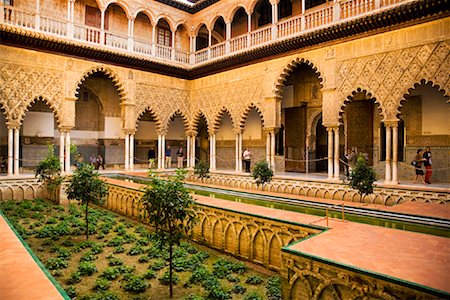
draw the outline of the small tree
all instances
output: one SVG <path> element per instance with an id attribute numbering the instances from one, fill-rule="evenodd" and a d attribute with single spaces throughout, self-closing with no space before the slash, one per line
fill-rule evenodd
<path id="1" fill-rule="evenodd" d="M 257 162 L 254 167 L 252 172 L 252 176 L 256 181 L 257 186 L 261 185 L 263 190 L 263 188 L 264 184 L 268 183 L 271 181 L 274 174 L 272 169 L 269 166 L 267 162 L 262 160 L 262 161 Z"/>
<path id="2" fill-rule="evenodd" d="M 366 160 L 363 155 L 360 154 L 357 159 L 357 163 L 356 164 L 350 173 L 350 179 L 349 186 L 354 189 L 358 190 L 358 191 L 364 198 L 364 195 L 368 195 L 373 193 L 374 185 L 373 185 L 376 180 L 376 174 L 372 167 L 368 166 Z"/>
<path id="3" fill-rule="evenodd" d="M 199 178 L 200 178 L 202 183 L 203 183 L 204 178 L 209 178 L 209 167 L 206 161 L 202 160 L 201 160 L 195 165 L 194 170 L 194 175 L 196 175 L 198 179 Z"/>
<path id="4" fill-rule="evenodd" d="M 99 178 L 99 172 L 94 172 L 94 168 L 90 164 L 82 163 L 80 167 L 76 169 L 72 177 L 69 181 L 69 185 L 67 189 L 67 195 L 69 199 L 73 199 L 79 201 L 81 205 L 85 203 L 86 240 L 88 240 L 89 234 L 88 211 L 89 203 L 98 204 L 102 204 L 105 198 L 108 194 L 108 187 L 106 183 Z"/>
<path id="5" fill-rule="evenodd" d="M 49 199 L 53 202 L 57 200 L 57 193 L 61 184 L 62 184 L 64 178 L 61 174 L 60 162 L 59 158 L 54 155 L 53 145 L 49 144 L 48 149 L 47 156 L 37 164 L 34 176 L 43 181 L 47 191 Z"/>
<path id="6" fill-rule="evenodd" d="M 173 293 L 173 245 L 179 245 L 183 236 L 189 233 L 197 221 L 196 216 L 196 210 L 194 200 L 182 183 L 183 177 L 183 173 L 177 173 L 177 176 L 173 177 L 168 180 L 163 180 L 152 176 L 150 185 L 146 190 L 142 198 L 142 201 L 147 212 L 150 224 L 155 228 L 155 235 L 159 242 L 160 247 L 169 246 L 169 272 L 170 296 L 172 299 Z"/>

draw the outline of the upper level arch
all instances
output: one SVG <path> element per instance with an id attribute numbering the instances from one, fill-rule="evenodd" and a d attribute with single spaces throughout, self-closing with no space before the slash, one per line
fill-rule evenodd
<path id="1" fill-rule="evenodd" d="M 103 4 L 103 6 L 105 10 L 109 8 L 112 5 L 116 5 L 123 9 L 126 15 L 129 20 L 133 18 L 133 14 L 132 14 L 130 9 L 125 1 L 121 0 L 109 0 Z"/>
<path id="2" fill-rule="evenodd" d="M 119 95 L 120 101 L 122 104 L 126 99 L 127 95 L 123 81 L 112 69 L 108 67 L 103 65 L 102 65 L 92 67 L 82 74 L 80 80 L 76 82 L 76 84 L 73 88 L 71 95 L 75 96 L 78 95 L 78 91 L 80 87 L 86 80 L 88 78 L 93 74 L 98 72 L 103 74 L 111 80 L 116 88 Z"/>
<path id="3" fill-rule="evenodd" d="M 247 8 L 242 4 L 238 4 L 231 10 L 230 11 L 224 18 L 225 20 L 229 20 L 231 23 L 235 17 L 235 14 L 239 11 L 237 10 L 243 9 L 246 14 L 249 14 L 249 12 Z"/>
<path id="4" fill-rule="evenodd" d="M 298 57 L 289 62 L 288 64 L 284 66 L 282 70 L 277 74 L 274 90 L 274 96 L 281 99 L 283 92 L 283 88 L 290 75 L 291 75 L 296 67 L 302 64 L 304 64 L 309 67 L 310 67 L 313 72 L 317 74 L 318 77 L 321 84 L 322 89 L 324 80 L 321 73 L 315 65 L 307 59 Z"/>
<path id="5" fill-rule="evenodd" d="M 136 9 L 132 16 L 133 19 L 136 19 L 140 13 L 141 14 L 146 15 L 149 20 L 152 26 L 154 26 L 155 22 L 155 17 L 147 8 L 143 7 L 138 7 L 140 8 Z"/>
<path id="6" fill-rule="evenodd" d="M 158 15 L 155 20 L 155 22 L 156 26 L 160 26 L 164 24 L 163 22 L 167 23 L 168 27 L 169 27 L 168 29 L 173 32 L 175 30 L 176 30 L 174 23 L 175 24 L 174 20 L 168 15 L 166 14 L 161 14 L 163 15 Z"/>

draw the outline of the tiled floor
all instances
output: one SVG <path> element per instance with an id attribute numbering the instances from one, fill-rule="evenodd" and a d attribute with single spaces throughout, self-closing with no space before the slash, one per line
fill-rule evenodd
<path id="1" fill-rule="evenodd" d="M 33 299 L 46 300 L 51 300 L 64 299 L 55 287 L 35 262 L 11 229 L 1 215 L 0 216 L 0 282 L 0 299 L 5 300 L 29 300 Z"/>

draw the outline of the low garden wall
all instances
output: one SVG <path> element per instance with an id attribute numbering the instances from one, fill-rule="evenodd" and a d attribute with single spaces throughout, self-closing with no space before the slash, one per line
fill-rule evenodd
<path id="1" fill-rule="evenodd" d="M 264 185 L 264 191 L 281 193 L 343 201 L 390 205 L 411 201 L 445 204 L 450 204 L 450 191 L 432 191 L 416 190 L 413 188 L 388 187 L 380 186 L 375 187 L 373 194 L 365 196 L 362 200 L 360 194 L 345 184 L 337 182 L 328 182 L 317 180 L 307 180 L 278 178 L 274 178 L 270 183 Z M 237 175 L 231 174 L 210 173 L 210 178 L 203 179 L 203 183 L 219 186 L 257 190 L 262 190 L 256 184 L 254 179 L 250 176 Z M 199 182 L 201 181 L 191 173 L 187 180 L 194 182 Z"/>

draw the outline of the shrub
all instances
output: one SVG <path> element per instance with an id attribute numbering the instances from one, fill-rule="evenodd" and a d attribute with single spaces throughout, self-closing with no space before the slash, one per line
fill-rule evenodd
<path id="1" fill-rule="evenodd" d="M 49 258 L 45 264 L 46 268 L 50 270 L 55 270 L 65 268 L 69 267 L 68 266 L 68 262 L 60 258 Z"/>
<path id="2" fill-rule="evenodd" d="M 79 271 L 81 276 L 89 276 L 98 271 L 97 270 L 96 265 L 90 262 L 84 261 L 85 262 L 81 262 L 78 267 L 78 271 Z"/>
<path id="3" fill-rule="evenodd" d="M 99 243 L 97 243 L 92 245 L 91 250 L 92 254 L 98 254 L 103 252 L 103 245 Z"/>
<path id="4" fill-rule="evenodd" d="M 90 262 L 96 260 L 98 257 L 93 254 L 92 251 L 89 251 L 87 252 L 81 256 L 80 261 L 81 262 Z"/>
<path id="5" fill-rule="evenodd" d="M 150 242 L 147 238 L 142 238 L 137 240 L 137 244 L 141 246 L 148 246 Z"/>
<path id="6" fill-rule="evenodd" d="M 70 284 L 75 284 L 81 282 L 81 273 L 77 271 L 72 273 L 71 274 L 68 278 L 67 280 L 67 284 L 72 285 Z"/>
<path id="7" fill-rule="evenodd" d="M 266 285 L 266 296 L 267 294 L 269 300 L 280 300 L 282 299 L 281 286 L 281 281 L 280 277 L 276 276 L 269 278 Z"/>
<path id="8" fill-rule="evenodd" d="M 126 252 L 125 251 L 125 248 L 122 246 L 118 246 L 114 248 L 113 253 L 117 254 L 122 253 Z"/>
<path id="9" fill-rule="evenodd" d="M 109 279 L 102 278 L 98 278 L 95 283 L 94 286 L 94 290 L 98 291 L 99 290 L 107 290 L 109 289 L 111 285 L 111 281 L 107 280 Z"/>
<path id="10" fill-rule="evenodd" d="M 155 271 L 163 269 L 165 266 L 165 261 L 161 260 L 157 260 L 159 261 L 155 261 L 150 267 L 150 269 L 155 270 Z"/>
<path id="11" fill-rule="evenodd" d="M 349 186 L 354 189 L 358 190 L 358 191 L 362 196 L 372 194 L 373 192 L 374 185 L 373 185 L 376 180 L 376 173 L 373 168 L 368 165 L 363 155 L 359 154 L 356 165 L 353 169 L 350 174 L 350 179 Z"/>
<path id="12" fill-rule="evenodd" d="M 255 164 L 255 165 L 252 172 L 252 176 L 255 180 L 257 186 L 261 185 L 262 186 L 267 183 L 268 183 L 272 180 L 273 174 L 273 170 L 271 169 L 266 161 L 260 161 Z"/>
<path id="13" fill-rule="evenodd" d="M 204 281 L 208 278 L 211 277 L 211 273 L 205 268 L 202 266 L 200 266 L 193 271 L 191 276 L 189 280 L 189 283 L 200 283 Z"/>
<path id="14" fill-rule="evenodd" d="M 67 239 L 65 240 L 60 244 L 67 247 L 71 247 L 75 245 L 75 244 L 71 239 Z"/>
<path id="15" fill-rule="evenodd" d="M 141 254 L 145 252 L 143 247 L 142 247 L 138 245 L 134 246 L 127 252 L 128 255 L 133 256 Z"/>
<path id="16" fill-rule="evenodd" d="M 262 278 L 256 275 L 252 275 L 248 277 L 245 282 L 248 284 L 257 285 L 262 283 L 263 282 Z"/>
<path id="17" fill-rule="evenodd" d="M 49 217 L 51 218 L 47 219 L 46 224 L 55 224 L 57 223 L 57 219 L 54 217 Z"/>
<path id="18" fill-rule="evenodd" d="M 230 282 L 231 282 L 235 283 L 240 281 L 239 277 L 231 275 L 232 274 L 230 274 L 226 276 L 226 279 Z"/>
<path id="19" fill-rule="evenodd" d="M 190 295 L 182 299 L 185 300 L 204 300 L 204 298 L 200 296 L 196 295 Z"/>
<path id="20" fill-rule="evenodd" d="M 144 273 L 143 278 L 148 279 L 152 279 L 156 277 L 156 275 L 154 271 L 152 270 L 148 270 Z"/>
<path id="21" fill-rule="evenodd" d="M 235 285 L 232 289 L 232 291 L 231 289 L 232 293 L 239 294 L 244 294 L 246 292 L 246 288 L 241 285 Z"/>
<path id="22" fill-rule="evenodd" d="M 75 299 L 77 297 L 77 293 L 75 287 L 71 286 L 70 286 L 66 288 L 65 291 L 70 298 Z"/>
<path id="23" fill-rule="evenodd" d="M 216 285 L 212 288 L 210 289 L 208 294 L 207 299 L 212 300 L 226 300 L 231 298 L 229 293 L 223 289 L 220 285 Z"/>
<path id="24" fill-rule="evenodd" d="M 159 280 L 161 284 L 165 285 L 169 285 L 170 283 L 169 276 L 169 272 L 167 271 L 159 278 L 157 279 Z M 175 286 L 179 281 L 179 278 L 177 274 L 173 273 L 175 274 L 172 274 L 172 282 Z"/>
<path id="25" fill-rule="evenodd" d="M 260 300 L 264 299 L 256 292 L 254 291 L 245 296 L 244 300 Z"/>
<path id="26" fill-rule="evenodd" d="M 65 260 L 69 260 L 71 257 L 71 251 L 63 247 L 57 247 L 56 253 L 57 251 L 58 255 L 57 257 L 62 259 Z"/>
<path id="27" fill-rule="evenodd" d="M 130 275 L 126 277 L 125 281 L 126 281 L 125 285 L 123 286 L 125 291 L 132 293 L 136 293 L 136 294 L 144 292 L 149 286 L 149 284 L 141 277 L 134 275 Z"/>
<path id="28" fill-rule="evenodd" d="M 55 230 L 53 226 L 51 225 L 45 225 L 45 226 L 41 228 L 41 229 L 37 231 L 37 233 L 36 237 L 40 238 L 44 238 L 51 237 L 55 234 Z"/>
<path id="29" fill-rule="evenodd" d="M 202 180 L 201 181 L 202 183 L 204 178 L 209 178 L 209 167 L 206 161 L 202 160 L 200 160 L 194 167 L 194 175 L 195 175 Z"/>
<path id="30" fill-rule="evenodd" d="M 150 261 L 151 259 L 147 256 L 149 255 L 142 255 L 144 256 L 140 256 L 138 262 L 141 263 L 146 263 Z"/>
<path id="31" fill-rule="evenodd" d="M 125 275 L 128 275 L 134 272 L 135 270 L 135 266 L 131 266 L 121 265 L 123 266 L 119 266 L 118 268 L 121 273 Z"/>
<path id="32" fill-rule="evenodd" d="M 100 276 L 101 277 L 105 278 L 109 280 L 113 280 L 117 278 L 121 275 L 121 270 L 117 267 L 107 267 Z"/>
<path id="33" fill-rule="evenodd" d="M 108 258 L 109 262 L 109 266 L 120 266 L 124 264 L 122 260 L 119 258 L 112 256 Z"/>
<path id="34" fill-rule="evenodd" d="M 112 239 L 112 240 L 108 242 L 107 246 L 110 247 L 114 247 L 119 246 L 125 243 L 124 242 L 124 241 L 122 237 L 118 236 L 117 236 Z"/>

